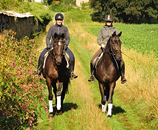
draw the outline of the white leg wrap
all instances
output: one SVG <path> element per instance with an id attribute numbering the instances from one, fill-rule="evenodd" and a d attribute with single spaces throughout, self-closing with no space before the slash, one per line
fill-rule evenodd
<path id="1" fill-rule="evenodd" d="M 53 112 L 52 100 L 49 100 L 49 111 L 50 113 Z"/>
<path id="2" fill-rule="evenodd" d="M 61 108 L 61 96 L 57 96 L 57 110 L 60 110 Z"/>
<path id="3" fill-rule="evenodd" d="M 113 104 L 108 104 L 108 111 L 107 115 L 108 115 L 112 116 L 112 112 Z"/>
<path id="4" fill-rule="evenodd" d="M 107 108 L 106 103 L 106 96 L 104 96 L 105 98 L 105 105 L 102 104 L 102 112 L 105 113 L 106 111 L 106 106 Z"/>
<path id="5" fill-rule="evenodd" d="M 104 106 L 102 103 L 102 112 L 105 113 L 106 111 L 106 103 Z"/>

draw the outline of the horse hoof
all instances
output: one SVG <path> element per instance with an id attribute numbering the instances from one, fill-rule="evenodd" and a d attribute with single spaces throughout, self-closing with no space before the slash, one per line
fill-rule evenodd
<path id="1" fill-rule="evenodd" d="M 61 115 L 62 114 L 62 110 L 57 110 L 56 115 Z"/>
<path id="2" fill-rule="evenodd" d="M 113 116 L 109 115 L 106 117 L 110 118 Z"/>
<path id="3" fill-rule="evenodd" d="M 53 113 L 51 113 L 48 115 L 48 119 L 54 118 L 53 117 Z"/>
<path id="4" fill-rule="evenodd" d="M 102 110 L 102 113 L 106 113 L 106 110 Z"/>

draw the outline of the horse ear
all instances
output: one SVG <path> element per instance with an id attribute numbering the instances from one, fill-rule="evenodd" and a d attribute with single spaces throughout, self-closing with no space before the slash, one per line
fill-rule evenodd
<path id="1" fill-rule="evenodd" d="M 119 38 L 122 34 L 122 31 L 118 34 Z"/>
<path id="2" fill-rule="evenodd" d="M 63 40 L 65 36 L 62 32 L 61 37 Z"/>
<path id="3" fill-rule="evenodd" d="M 114 34 L 113 32 L 112 36 L 116 36 L 116 31 L 114 31 Z"/>

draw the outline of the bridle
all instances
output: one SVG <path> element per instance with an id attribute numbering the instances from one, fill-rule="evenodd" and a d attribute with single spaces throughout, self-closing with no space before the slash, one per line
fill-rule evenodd
<path id="1" fill-rule="evenodd" d="M 113 40 L 112 42 L 111 37 L 108 42 L 110 42 L 110 51 L 112 52 L 109 52 L 103 51 L 114 56 L 116 56 L 116 54 L 120 52 L 120 54 L 121 52 L 122 54 L 121 49 L 117 50 L 113 50 L 112 48 Z M 104 50 L 105 50 L 105 49 L 104 48 Z"/>
<path id="2" fill-rule="evenodd" d="M 58 52 L 61 48 L 62 44 L 65 44 L 61 42 L 65 41 L 63 40 L 57 40 L 53 41 L 58 43 L 56 44 L 54 44 L 53 47 L 53 56 L 50 52 L 49 55 L 56 60 L 57 57 L 59 56 L 63 56 L 64 54 L 63 53 L 59 54 L 56 54 L 54 50 L 55 46 L 60 46 L 58 48 Z"/>

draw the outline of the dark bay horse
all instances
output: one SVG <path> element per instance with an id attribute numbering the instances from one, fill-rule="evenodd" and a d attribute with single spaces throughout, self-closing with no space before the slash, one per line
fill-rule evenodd
<path id="1" fill-rule="evenodd" d="M 103 54 L 102 58 L 101 58 L 99 63 L 94 72 L 94 75 L 98 81 L 101 94 L 102 112 L 106 112 L 106 101 L 108 101 L 108 111 L 107 116 L 110 117 L 112 116 L 113 98 L 114 90 L 116 83 L 116 82 L 120 76 L 120 61 L 122 57 L 121 50 L 121 42 L 119 37 L 121 36 L 122 32 L 120 32 L 117 36 L 115 31 L 109 39 L 105 48 L 104 50 L 103 48 Z"/>
<path id="2" fill-rule="evenodd" d="M 49 101 L 49 118 L 53 117 L 53 112 L 52 101 L 53 99 L 52 88 L 53 86 L 53 91 L 55 95 L 56 102 L 57 114 L 62 114 L 63 102 L 65 95 L 65 94 L 68 89 L 68 85 L 70 81 L 70 73 L 68 69 L 66 67 L 67 64 L 64 55 L 64 34 L 59 34 L 59 35 L 55 33 L 54 36 L 54 38 L 53 49 L 50 50 L 46 60 L 45 62 L 45 66 L 43 70 L 43 75 L 46 80 L 47 86 L 48 86 L 49 96 L 48 95 Z M 58 84 L 58 88 L 57 86 Z"/>

